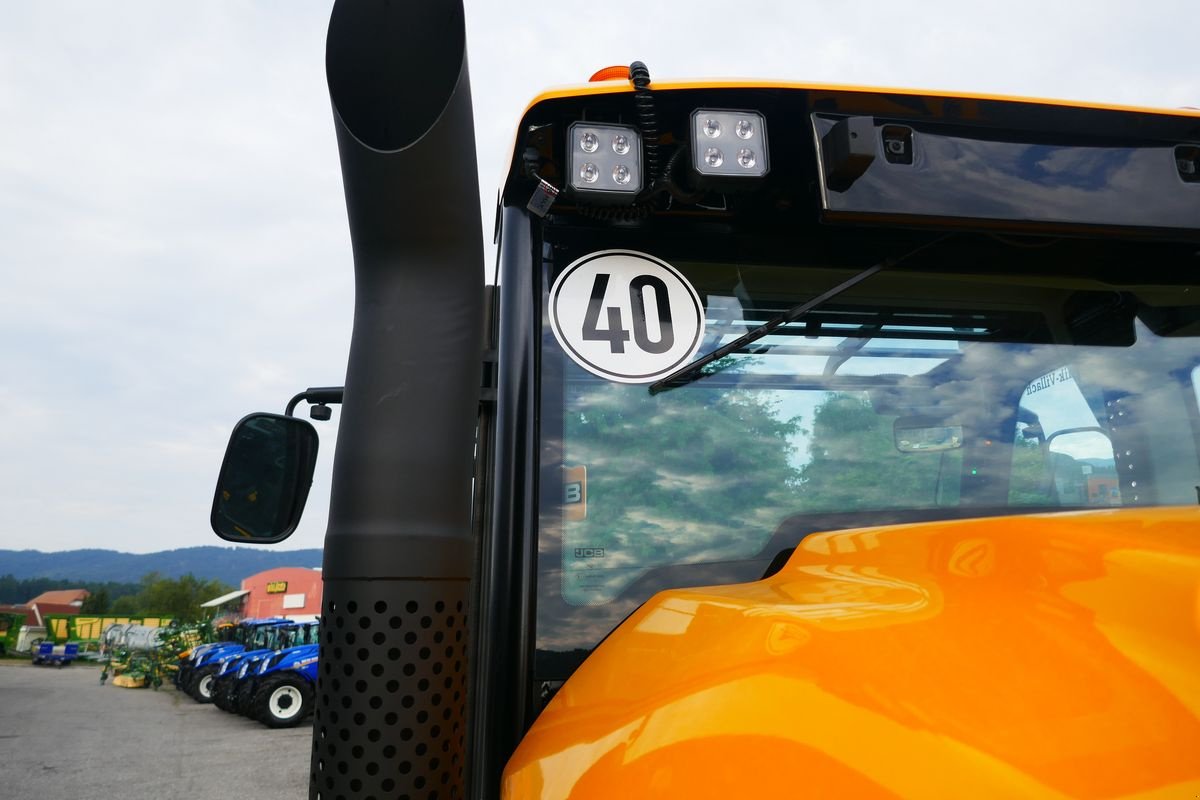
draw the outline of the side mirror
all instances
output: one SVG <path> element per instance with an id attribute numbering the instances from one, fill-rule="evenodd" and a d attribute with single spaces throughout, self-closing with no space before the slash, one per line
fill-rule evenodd
<path id="1" fill-rule="evenodd" d="M 963 430 L 961 425 L 947 425 L 944 421 L 923 417 L 900 417 L 895 420 L 893 427 L 894 443 L 897 450 L 904 453 L 940 452 L 960 448 L 963 444 Z"/>
<path id="2" fill-rule="evenodd" d="M 294 417 L 265 413 L 254 413 L 240 420 L 232 433 L 218 479 L 210 520 L 213 529 L 221 539 L 243 543 L 276 543 L 289 537 L 299 523 L 313 478 L 318 448 L 318 436 L 311 423 Z"/>

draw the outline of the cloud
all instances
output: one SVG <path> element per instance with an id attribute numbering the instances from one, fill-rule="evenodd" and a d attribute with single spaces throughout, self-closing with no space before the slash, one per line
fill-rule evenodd
<path id="1" fill-rule="evenodd" d="M 0 33 L 0 370 L 0 500 L 6 509 L 0 547 L 66 548 L 102 545 L 136 552 L 212 542 L 206 516 L 220 453 L 232 424 L 251 409 L 280 409 L 294 392 L 308 386 L 342 383 L 353 303 L 350 249 L 323 65 L 328 2 L 91 3 L 50 0 L 7 7 Z M 1183 3 L 1143 3 L 1134 15 L 1125 3 L 1009 4 L 1002 13 L 968 14 L 961 3 L 922 4 L 645 3 L 634 13 L 614 4 L 469 3 L 466 7 L 481 180 L 482 236 L 490 243 L 496 187 L 508 162 L 514 127 L 529 100 L 546 86 L 584 81 L 597 67 L 643 59 L 656 78 L 731 75 L 971 89 L 1167 105 L 1200 104 L 1200 79 L 1193 68 Z M 323 424 L 322 463 L 305 521 L 288 546 L 320 545 L 336 423 Z"/>

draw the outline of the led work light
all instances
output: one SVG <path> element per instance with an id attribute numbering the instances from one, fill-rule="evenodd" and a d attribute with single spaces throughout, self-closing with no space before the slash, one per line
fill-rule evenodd
<path id="1" fill-rule="evenodd" d="M 765 120 L 761 114 L 751 111 L 699 109 L 692 113 L 692 166 L 699 175 L 707 179 L 761 178 L 767 174 L 769 167 Z"/>
<path id="2" fill-rule="evenodd" d="M 641 137 L 635 128 L 627 126 L 587 123 L 580 122 L 570 126 L 568 134 L 568 168 L 571 189 L 593 200 L 631 204 L 642 188 Z"/>

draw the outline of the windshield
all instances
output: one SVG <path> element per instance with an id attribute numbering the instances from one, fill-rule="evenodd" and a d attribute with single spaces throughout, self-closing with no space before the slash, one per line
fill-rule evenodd
<path id="1" fill-rule="evenodd" d="M 551 324 L 579 327 L 581 340 L 599 338 L 604 354 L 682 341 L 687 333 L 677 314 L 636 316 L 668 291 L 634 277 L 630 304 L 622 308 L 618 274 L 582 302 L 575 324 L 556 319 L 554 281 L 587 253 L 568 250 L 545 269 L 546 328 L 542 339 L 542 444 L 537 639 L 539 676 L 551 678 L 573 666 L 572 651 L 588 651 L 635 607 L 662 588 L 755 580 L 810 532 L 903 522 L 1081 508 L 1196 504 L 1200 483 L 1197 400 L 1200 390 L 1200 288 L 1138 268 L 1135 284 L 1116 286 L 1073 275 L 987 274 L 907 269 L 876 274 L 801 318 L 708 367 L 702 377 L 658 394 L 592 367 Z M 702 355 L 848 279 L 856 270 L 666 260 L 691 285 L 703 308 L 696 356 Z"/>

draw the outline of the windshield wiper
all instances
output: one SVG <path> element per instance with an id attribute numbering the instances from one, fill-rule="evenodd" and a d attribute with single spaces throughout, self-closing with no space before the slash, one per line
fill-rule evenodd
<path id="1" fill-rule="evenodd" d="M 669 375 L 651 384 L 648 391 L 653 395 L 690 383 L 713 372 L 701 371 L 708 365 L 768 335 L 781 326 L 793 322 L 864 280 L 885 269 L 896 265 L 927 248 L 944 240 L 946 235 L 924 244 L 898 257 L 886 259 L 860 272 L 816 297 L 794 307 L 730 342 L 680 368 Z"/>

